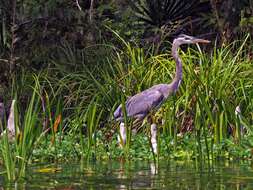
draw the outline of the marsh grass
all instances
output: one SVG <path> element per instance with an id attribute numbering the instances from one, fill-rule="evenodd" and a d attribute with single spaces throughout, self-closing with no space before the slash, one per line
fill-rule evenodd
<path id="1" fill-rule="evenodd" d="M 7 174 L 7 179 L 10 180 L 14 180 L 16 179 L 16 175 L 15 170 L 16 170 L 15 165 L 14 154 L 11 146 L 10 145 L 10 141 L 8 137 L 8 130 L 6 130 L 4 134 L 1 137 L 1 155 L 3 162 L 4 168 L 5 166 L 5 170 L 6 171 L 2 172 Z M 1 129 L 4 129 L 2 123 L 1 124 Z M 3 131 L 5 130 L 0 130 Z"/>
<path id="2" fill-rule="evenodd" d="M 210 149 L 214 149 L 211 146 L 222 144 L 223 142 L 232 137 L 235 143 L 240 142 L 242 137 L 240 131 L 242 126 L 240 123 L 240 127 L 235 115 L 235 109 L 238 105 L 244 109 L 242 115 L 247 115 L 251 113 L 253 109 L 252 104 L 252 76 L 252 65 L 249 60 L 245 58 L 244 48 L 247 38 L 241 43 L 236 52 L 235 57 L 233 51 L 235 44 L 219 49 L 214 49 L 212 55 L 204 54 L 200 51 L 196 51 L 192 49 L 188 49 L 186 53 L 181 52 L 182 57 L 184 64 L 184 76 L 182 85 L 176 97 L 175 96 L 176 101 L 169 101 L 164 105 L 164 109 L 174 112 L 170 117 L 173 128 L 169 127 L 168 131 L 174 130 L 174 142 L 176 147 L 178 129 L 179 131 L 183 126 L 183 122 L 185 117 L 190 114 L 194 119 L 193 131 L 195 131 L 196 144 L 198 145 L 199 155 L 201 155 L 203 147 L 200 146 L 205 146 L 206 154 L 207 158 L 210 158 Z M 171 64 L 166 57 L 156 57 L 161 65 L 167 64 L 167 68 Z M 249 122 L 252 118 L 248 117 L 248 124 L 244 124 L 244 128 L 248 128 L 248 133 L 244 134 L 245 136 L 249 135 L 250 129 L 253 126 Z M 163 76 L 163 74 L 159 72 L 159 66 L 157 65 L 157 75 Z M 230 134 L 229 130 L 232 130 L 238 131 L 234 134 Z M 211 138 L 213 143 L 208 143 L 208 138 Z M 175 123 L 172 118 L 176 118 Z M 203 144 L 202 143 L 202 139 L 204 139 Z M 237 124 L 238 127 L 234 128 Z M 178 117 L 177 115 L 182 115 Z"/>
<path id="3" fill-rule="evenodd" d="M 97 100 L 95 96 L 92 101 L 90 103 L 85 111 L 78 110 L 82 112 L 80 115 L 79 120 L 79 130 L 80 140 L 82 152 L 82 159 L 84 158 L 91 159 L 89 158 L 93 158 L 96 156 L 97 138 L 97 133 L 101 118 L 104 109 L 100 109 L 97 103 L 98 100 Z M 83 130 L 85 130 L 85 134 L 87 142 L 84 142 Z M 84 154 L 86 151 L 86 155 Z"/>
<path id="4" fill-rule="evenodd" d="M 253 68 L 244 46 L 248 39 L 248 35 L 243 41 L 235 42 L 231 44 L 220 48 L 214 47 L 211 53 L 203 53 L 200 48 L 195 49 L 187 48 L 186 51 L 180 51 L 180 55 L 183 61 L 183 80 L 179 90 L 175 96 L 169 98 L 160 110 L 155 117 L 165 119 L 165 124 L 160 127 L 159 136 L 165 133 L 168 137 L 168 143 L 173 142 L 174 147 L 174 151 L 178 151 L 178 143 L 181 139 L 178 135 L 188 135 L 195 140 L 196 153 L 200 157 L 210 159 L 220 154 L 214 155 L 214 151 L 228 140 L 232 140 L 235 144 L 240 142 L 242 138 L 247 138 L 248 135 L 252 134 L 253 86 L 252 76 L 253 72 Z M 132 45 L 123 39 L 114 32 L 117 37 L 122 48 L 111 47 L 112 49 L 111 54 L 92 68 L 84 66 L 82 72 L 74 73 L 70 74 L 62 79 L 60 85 L 54 84 L 54 87 L 59 95 L 67 91 L 72 93 L 68 97 L 68 104 L 72 104 L 81 108 L 86 108 L 94 95 L 100 98 L 96 103 L 105 109 L 101 117 L 104 122 L 111 121 L 111 117 L 116 107 L 126 100 L 130 96 L 150 87 L 155 84 L 164 83 L 169 83 L 173 78 L 175 71 L 175 62 L 168 53 L 156 55 L 151 51 L 146 52 L 141 48 Z M 242 112 L 238 119 L 235 114 L 235 109 L 238 104 L 241 108 Z M 127 149 L 130 149 L 131 133 L 128 133 L 129 144 L 127 143 Z M 242 126 L 248 132 L 244 133 L 238 132 Z M 142 133 L 148 135 L 147 130 L 142 130 Z M 222 149 L 220 156 L 223 156 Z"/>
<path id="5" fill-rule="evenodd" d="M 20 104 L 15 110 L 16 126 L 20 131 L 20 135 L 16 134 L 14 142 L 10 142 L 7 133 L 1 138 L 1 155 L 8 180 L 16 180 L 24 177 L 27 165 L 30 161 L 34 150 L 39 147 L 40 141 L 45 143 L 45 147 L 54 147 L 54 152 L 50 154 L 57 159 L 60 149 L 64 149 L 64 143 L 68 144 L 70 150 L 65 152 L 75 153 L 77 156 L 81 155 L 81 159 L 90 159 L 102 154 L 107 158 L 122 156 L 122 152 L 115 141 L 118 130 L 114 130 L 112 117 L 116 107 L 125 102 L 127 98 L 148 88 L 155 84 L 168 83 L 172 80 L 175 72 L 175 63 L 169 54 L 170 52 L 158 55 L 151 51 L 146 51 L 142 48 L 131 45 L 118 36 L 121 47 L 105 46 L 106 52 L 110 52 L 109 57 L 100 58 L 97 64 L 85 66 L 84 50 L 72 50 L 70 46 L 63 47 L 65 56 L 70 58 L 62 58 L 59 65 L 55 59 L 53 62 L 54 66 L 28 82 L 34 86 L 27 107 L 22 109 Z M 250 156 L 253 132 L 253 68 L 252 61 L 247 56 L 247 52 L 244 47 L 248 37 L 243 41 L 219 48 L 214 47 L 211 53 L 204 53 L 199 49 L 188 48 L 184 51 L 180 51 L 180 55 L 183 61 L 183 80 L 178 92 L 167 100 L 155 116 L 159 124 L 164 120 L 164 124 L 159 126 L 158 140 L 159 152 L 158 158 L 193 158 L 201 160 L 208 159 L 208 160 L 231 155 L 242 156 Z M 134 155 L 140 155 L 149 159 L 155 158 L 150 153 L 150 148 L 144 151 L 148 144 L 149 126 L 145 120 L 136 137 L 131 134 L 133 122 L 127 118 L 124 110 L 124 120 L 127 131 L 127 141 L 123 150 L 124 158 L 129 159 Z M 42 129 L 42 124 L 45 117 L 49 120 L 50 133 L 46 134 Z M 60 68 L 60 65 L 71 60 L 74 68 L 70 73 L 67 68 Z M 22 84 L 12 90 L 18 94 L 24 91 Z M 239 105 L 242 113 L 236 115 L 234 110 Z M 41 100 L 44 96 L 44 109 Z M 25 83 L 25 77 L 21 80 Z M 7 127 L 3 123 L 3 128 Z"/>
<path id="6" fill-rule="evenodd" d="M 1 151 L 3 160 L 3 164 L 5 168 L 7 175 L 8 180 L 12 181 L 22 179 L 25 175 L 26 171 L 26 167 L 30 160 L 35 145 L 40 136 L 42 131 L 42 127 L 38 119 L 40 110 L 39 101 L 40 100 L 38 92 L 39 87 L 38 78 L 34 78 L 35 83 L 33 88 L 33 92 L 31 97 L 27 108 L 24 113 L 19 113 L 16 105 L 15 108 L 15 123 L 16 133 L 14 139 L 10 138 L 8 134 L 8 129 L 3 135 L 1 141 Z M 23 120 L 19 119 L 23 116 Z"/>

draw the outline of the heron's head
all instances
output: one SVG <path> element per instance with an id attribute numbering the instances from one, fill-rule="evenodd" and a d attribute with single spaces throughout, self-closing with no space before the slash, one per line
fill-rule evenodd
<path id="1" fill-rule="evenodd" d="M 172 43 L 177 43 L 179 45 L 185 44 L 189 44 L 204 43 L 209 43 L 211 42 L 207 40 L 194 37 L 182 34 L 180 35 L 175 39 L 174 38 L 174 42 Z"/>

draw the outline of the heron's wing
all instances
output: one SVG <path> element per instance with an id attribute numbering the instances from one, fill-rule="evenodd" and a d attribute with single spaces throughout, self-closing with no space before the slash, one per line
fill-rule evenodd
<path id="1" fill-rule="evenodd" d="M 129 116 L 143 115 L 147 115 L 150 111 L 160 106 L 164 99 L 164 97 L 160 91 L 156 90 L 150 90 L 148 91 L 144 91 L 129 98 L 126 103 L 126 107 L 128 115 Z"/>

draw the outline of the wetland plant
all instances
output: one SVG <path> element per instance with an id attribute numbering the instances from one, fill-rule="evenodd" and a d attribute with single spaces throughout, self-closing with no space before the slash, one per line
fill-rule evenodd
<path id="1" fill-rule="evenodd" d="M 24 113 L 19 113 L 16 105 L 14 108 L 15 128 L 20 130 L 16 130 L 14 139 L 10 139 L 8 134 L 8 130 L 6 130 L 6 133 L 3 133 L 0 143 L 1 143 L 1 151 L 3 163 L 8 180 L 16 180 L 20 179 L 25 176 L 26 171 L 26 167 L 30 160 L 35 145 L 39 138 L 42 132 L 42 126 L 39 120 L 40 104 L 39 106 L 40 98 L 38 93 L 39 91 L 39 85 L 38 80 L 35 76 L 35 84 L 32 95 L 29 102 L 28 106 Z"/>

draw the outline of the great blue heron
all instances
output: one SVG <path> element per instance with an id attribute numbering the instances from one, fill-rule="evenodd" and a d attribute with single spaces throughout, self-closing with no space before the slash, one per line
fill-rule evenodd
<path id="1" fill-rule="evenodd" d="M 176 73 L 174 78 L 170 84 L 159 84 L 155 85 L 150 88 L 143 91 L 133 96 L 128 98 L 125 105 L 127 116 L 132 118 L 136 120 L 142 121 L 147 115 L 160 107 L 169 96 L 175 93 L 178 89 L 182 79 L 182 63 L 180 57 L 179 59 L 178 50 L 179 46 L 183 44 L 209 43 L 210 41 L 190 36 L 186 35 L 180 35 L 173 41 L 172 50 L 172 55 L 176 62 Z M 120 127 L 120 140 L 121 138 L 124 144 L 126 140 L 126 132 L 125 127 L 123 122 L 124 120 L 122 105 L 121 105 L 114 111 L 114 117 L 116 120 L 121 122 Z M 153 152 L 157 154 L 157 143 L 156 139 L 157 133 L 157 127 L 155 123 L 151 123 L 151 141 Z"/>

